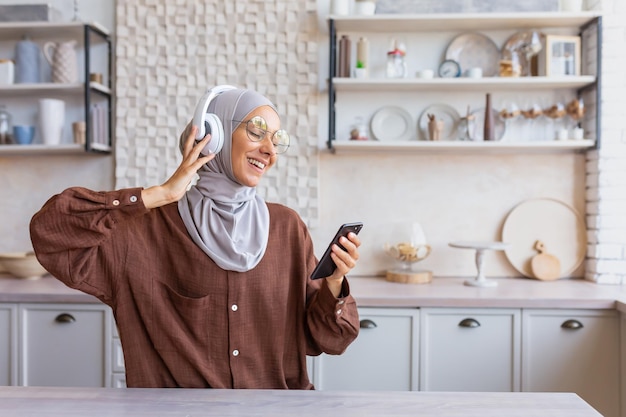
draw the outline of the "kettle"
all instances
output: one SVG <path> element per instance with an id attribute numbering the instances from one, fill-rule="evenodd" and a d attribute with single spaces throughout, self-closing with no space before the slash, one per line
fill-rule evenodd
<path id="1" fill-rule="evenodd" d="M 64 83 L 69 84 L 78 82 L 77 55 L 75 49 L 77 43 L 74 39 L 70 41 L 57 43 L 51 42 L 45 43 L 43 47 L 43 53 L 46 59 L 51 66 L 52 72 L 52 82 L 57 83 Z"/>

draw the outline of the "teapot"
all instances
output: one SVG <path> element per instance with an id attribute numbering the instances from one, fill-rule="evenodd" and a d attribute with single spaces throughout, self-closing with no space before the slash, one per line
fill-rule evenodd
<path id="1" fill-rule="evenodd" d="M 57 83 L 64 83 L 69 84 L 78 82 L 78 78 L 77 55 L 75 49 L 77 43 L 74 39 L 70 41 L 57 43 L 51 42 L 46 42 L 43 47 L 43 53 L 46 59 L 51 66 L 52 72 L 52 82 Z"/>

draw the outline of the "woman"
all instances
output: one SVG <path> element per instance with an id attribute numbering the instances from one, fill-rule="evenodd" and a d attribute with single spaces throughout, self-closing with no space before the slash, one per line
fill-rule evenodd
<path id="1" fill-rule="evenodd" d="M 276 163 L 277 154 L 286 150 L 290 139 L 280 128 L 280 120 L 274 105 L 266 98 L 252 90 L 234 89 L 222 93 L 212 100 L 207 111 L 216 114 L 223 124 L 225 141 L 220 153 L 202 156 L 200 152 L 211 140 L 210 134 L 195 142 L 196 127 L 189 124 L 181 136 L 182 163 L 162 186 L 98 192 L 74 186 L 51 198 L 31 220 L 31 239 L 39 260 L 49 272 L 67 285 L 93 295 L 112 307 L 123 345 L 127 387 L 181 387 L 313 389 L 306 372 L 306 355 L 341 354 L 358 334 L 358 312 L 344 276 L 355 266 L 360 241 L 354 233 L 340 241 L 345 250 L 333 247 L 333 259 L 338 268 L 331 276 L 317 281 L 309 278 L 317 262 L 309 232 L 296 212 L 282 205 L 263 202 L 254 189 L 264 173 Z M 200 176 L 195 186 L 188 187 L 196 173 Z"/>

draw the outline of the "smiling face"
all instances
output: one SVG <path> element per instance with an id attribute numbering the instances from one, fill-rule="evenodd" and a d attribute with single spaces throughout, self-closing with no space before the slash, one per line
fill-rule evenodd
<path id="1" fill-rule="evenodd" d="M 280 119 L 276 112 L 269 106 L 262 106 L 255 109 L 244 118 L 244 123 L 240 123 L 233 132 L 232 137 L 232 163 L 233 173 L 238 182 L 243 185 L 251 187 L 257 186 L 262 175 L 271 167 L 275 164 L 277 156 L 276 150 L 271 140 L 271 133 L 268 133 L 260 142 L 255 142 L 249 139 L 246 129 L 246 122 L 256 116 L 259 116 L 266 120 L 268 132 L 274 132 L 280 129 Z"/>

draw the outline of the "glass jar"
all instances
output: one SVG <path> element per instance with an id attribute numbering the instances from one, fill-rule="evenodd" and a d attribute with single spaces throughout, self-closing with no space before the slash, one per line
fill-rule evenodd
<path id="1" fill-rule="evenodd" d="M 404 45 L 393 40 L 391 50 L 387 54 L 386 77 L 389 78 L 405 78 L 407 75 L 407 67 L 405 59 L 406 51 Z"/>
<path id="2" fill-rule="evenodd" d="M 362 117 L 357 117 L 354 124 L 350 127 L 350 140 L 368 140 L 369 135 L 367 125 Z"/>
<path id="3" fill-rule="evenodd" d="M 520 77 L 522 73 L 522 68 L 519 54 L 516 50 L 503 49 L 500 59 L 499 64 L 499 77 Z"/>
<path id="4" fill-rule="evenodd" d="M 12 133 L 11 120 L 11 116 L 6 110 L 5 105 L 0 105 L 0 144 L 12 144 Z"/>

